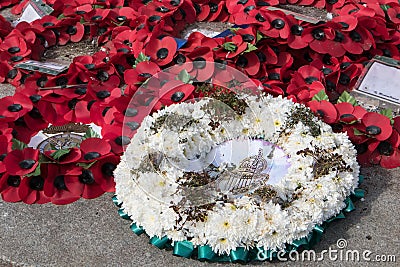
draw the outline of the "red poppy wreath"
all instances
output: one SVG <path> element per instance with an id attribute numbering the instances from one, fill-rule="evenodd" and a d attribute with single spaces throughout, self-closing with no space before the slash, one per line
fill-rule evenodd
<path id="1" fill-rule="evenodd" d="M 45 0 L 54 12 L 32 22 L 19 22 L 15 27 L 0 15 L 0 81 L 9 83 L 16 87 L 16 94 L 0 99 L 0 155 L 0 192 L 5 201 L 23 201 L 27 203 L 46 203 L 66 204 L 81 198 L 94 198 L 106 191 L 114 191 L 112 172 L 126 146 L 140 125 L 144 111 L 127 108 L 130 99 L 148 79 L 159 71 L 174 65 L 178 74 L 180 65 L 185 64 L 187 73 L 195 82 L 192 86 L 182 84 L 167 94 L 153 110 L 194 97 L 196 83 L 208 81 L 212 76 L 224 82 L 239 82 L 224 70 L 224 66 L 236 68 L 245 74 L 266 93 L 285 97 L 308 106 L 336 132 L 346 132 L 358 150 L 358 160 L 363 165 L 378 164 L 387 168 L 400 167 L 400 119 L 389 112 L 375 113 L 358 106 L 356 100 L 347 93 L 353 88 L 368 61 L 377 54 L 399 60 L 400 35 L 398 31 L 400 4 L 394 0 L 371 1 L 319 0 L 312 1 L 198 0 L 175 0 L 171 1 L 115 0 Z M 48 48 L 90 39 L 102 48 L 92 55 L 77 56 L 63 73 L 54 76 L 16 67 L 17 64 L 29 59 L 40 60 Z M 81 144 L 70 147 L 50 147 L 45 150 L 35 147 L 26 147 L 39 132 L 48 131 L 48 127 L 63 127 L 72 123 L 76 126 L 93 124 L 101 127 L 101 138 L 78 132 Z M 323 8 L 329 12 L 326 20 L 315 24 L 301 20 L 272 8 L 282 4 L 295 4 Z M 183 28 L 197 21 L 224 22 L 228 30 L 215 37 L 210 37 L 198 32 L 192 32 L 186 40 L 178 39 Z M 19 14 L 28 1 L 10 1 L 0 2 L 0 8 L 12 7 L 12 13 Z M 144 108 L 151 100 L 151 96 L 144 93 L 137 99 Z M 159 91 L 169 81 L 159 77 L 158 83 L 150 86 Z M 220 69 L 206 62 L 217 62 Z"/>

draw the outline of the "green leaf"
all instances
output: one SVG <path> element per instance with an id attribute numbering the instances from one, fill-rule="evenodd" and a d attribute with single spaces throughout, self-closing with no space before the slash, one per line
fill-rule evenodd
<path id="1" fill-rule="evenodd" d="M 191 78 L 192 78 L 190 74 L 184 69 L 181 71 L 180 72 L 177 77 L 178 80 L 182 81 L 182 82 L 187 84 L 191 82 Z"/>
<path id="2" fill-rule="evenodd" d="M 364 133 L 355 128 L 353 128 L 354 134 L 358 136 L 362 135 L 366 135 Z"/>
<path id="3" fill-rule="evenodd" d="M 351 103 L 354 107 L 355 105 L 356 107 L 357 103 L 356 99 L 347 92 L 345 92 L 347 91 L 343 92 L 341 96 L 339 98 L 337 102 L 339 103 L 346 102 Z"/>
<path id="4" fill-rule="evenodd" d="M 391 122 L 392 125 L 394 122 L 393 117 L 393 113 L 392 109 L 384 109 L 379 112 L 379 113 L 389 118 Z"/>
<path id="5" fill-rule="evenodd" d="M 254 45 L 250 43 L 247 44 L 247 49 L 243 52 L 246 53 L 257 50 L 258 48 Z"/>
<path id="6" fill-rule="evenodd" d="M 381 9 L 386 12 L 390 7 L 391 6 L 384 4 L 386 5 L 380 5 Z"/>
<path id="7" fill-rule="evenodd" d="M 82 17 L 81 16 L 80 23 L 83 24 L 85 23 L 85 19 Z"/>
<path id="8" fill-rule="evenodd" d="M 102 5 L 92 5 L 93 9 L 104 9 L 104 6 Z"/>
<path id="9" fill-rule="evenodd" d="M 13 138 L 12 141 L 12 149 L 15 150 L 23 150 L 23 149 L 28 147 L 28 145 L 27 144 L 23 142 L 18 140 L 18 139 Z"/>
<path id="10" fill-rule="evenodd" d="M 237 49 L 237 45 L 232 42 L 227 42 L 223 44 L 222 47 L 226 50 L 231 52 L 235 52 Z"/>
<path id="11" fill-rule="evenodd" d="M 56 160 L 60 159 L 63 156 L 69 153 L 70 151 L 70 149 L 60 149 L 56 151 L 51 154 L 51 157 L 55 159 Z"/>
<path id="12" fill-rule="evenodd" d="M 261 33 L 258 31 L 257 30 L 256 41 L 257 42 L 258 42 L 262 39 L 266 37 Z"/>
<path id="13" fill-rule="evenodd" d="M 133 67 L 136 68 L 136 65 L 140 63 L 140 62 L 149 61 L 149 57 L 147 56 L 142 52 L 140 52 L 140 53 L 137 58 L 136 57 L 135 63 Z"/>
<path id="14" fill-rule="evenodd" d="M 77 163 L 77 166 L 79 166 L 85 169 L 88 169 L 94 165 L 97 161 L 98 160 L 94 161 L 90 163 Z"/>
<path id="15" fill-rule="evenodd" d="M 59 20 L 64 19 L 66 16 L 64 14 L 60 14 L 57 18 Z"/>
<path id="16" fill-rule="evenodd" d="M 100 138 L 100 135 L 91 128 L 89 128 L 85 133 L 83 136 L 83 139 L 92 138 Z"/>
<path id="17" fill-rule="evenodd" d="M 233 27 L 228 29 L 230 30 L 230 31 L 234 33 L 235 33 L 240 29 L 242 28 L 239 27 Z"/>
<path id="18" fill-rule="evenodd" d="M 35 176 L 39 176 L 41 174 L 41 170 L 40 168 L 41 164 L 39 163 L 33 172 L 30 173 L 25 175 L 27 177 Z"/>
<path id="19" fill-rule="evenodd" d="M 324 100 L 329 101 L 329 99 L 326 93 L 325 94 L 325 90 L 322 90 L 320 91 L 312 97 L 312 100 L 320 101 Z"/>

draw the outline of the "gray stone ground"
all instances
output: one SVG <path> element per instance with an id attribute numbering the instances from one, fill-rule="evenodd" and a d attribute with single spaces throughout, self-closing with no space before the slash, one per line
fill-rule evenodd
<path id="1" fill-rule="evenodd" d="M 0 201 L 0 267 L 5 266 L 239 266 L 239 264 L 225 264 L 207 263 L 176 257 L 169 251 L 161 250 L 149 244 L 146 236 L 136 236 L 129 230 L 129 222 L 120 218 L 117 213 L 117 209 L 111 201 L 111 193 L 94 200 L 81 200 L 67 206 L 55 206 L 50 204 L 40 205 L 28 205 L 21 203 L 7 203 Z M 357 250 L 361 255 L 364 250 L 371 250 L 371 259 L 378 255 L 395 255 L 398 267 L 400 260 L 400 229 L 399 225 L 400 217 L 399 199 L 400 185 L 400 169 L 392 170 L 386 170 L 379 168 L 369 168 L 361 170 L 366 175 L 364 183 L 360 187 L 366 190 L 366 200 L 356 202 L 356 210 L 348 214 L 346 219 L 334 222 L 330 225 L 316 249 L 318 257 L 322 250 L 337 249 L 336 242 L 340 237 L 347 240 L 348 244 L 347 248 L 341 250 L 344 256 L 347 250 Z M 325 257 L 324 261 L 316 262 L 311 261 L 299 262 L 273 262 L 278 266 L 395 266 L 394 262 L 390 263 L 367 262 L 362 260 L 358 262 L 335 261 Z M 1 85 L 0 90 L 0 96 L 11 95 L 14 89 Z M 253 266 L 270 265 L 270 262 L 254 263 Z"/>

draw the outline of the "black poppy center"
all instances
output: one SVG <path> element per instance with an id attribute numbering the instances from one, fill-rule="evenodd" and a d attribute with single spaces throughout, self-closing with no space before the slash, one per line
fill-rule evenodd
<path id="1" fill-rule="evenodd" d="M 284 28 L 285 24 L 285 22 L 281 19 L 276 19 L 271 22 L 271 23 L 274 28 L 279 30 L 280 29 Z"/>
<path id="2" fill-rule="evenodd" d="M 252 42 L 255 38 L 253 35 L 249 34 L 246 34 L 242 35 L 242 40 L 245 42 Z"/>
<path id="3" fill-rule="evenodd" d="M 40 98 L 41 100 L 41 96 L 39 95 L 32 95 L 29 97 L 32 102 L 32 103 L 36 103 L 39 102 Z"/>
<path id="4" fill-rule="evenodd" d="M 380 127 L 373 125 L 366 127 L 365 131 L 366 131 L 367 134 L 372 135 L 376 135 L 380 134 L 382 130 L 381 129 Z"/>
<path id="5" fill-rule="evenodd" d="M 167 48 L 162 48 L 158 50 L 156 54 L 157 58 L 160 59 L 164 59 L 168 56 L 169 52 Z"/>
<path id="6" fill-rule="evenodd" d="M 41 119 L 42 118 L 42 114 L 40 112 L 38 108 L 35 107 L 30 111 L 28 113 L 31 118 L 37 119 Z"/>
<path id="7" fill-rule="evenodd" d="M 240 55 L 242 56 L 239 56 L 237 61 L 236 64 L 238 67 L 243 68 L 247 67 L 248 65 L 248 59 L 244 56 Z"/>
<path id="8" fill-rule="evenodd" d="M 278 73 L 271 73 L 269 74 L 268 75 L 268 79 L 271 80 L 280 80 L 280 74 Z"/>
<path id="9" fill-rule="evenodd" d="M 125 125 L 129 127 L 132 131 L 137 130 L 139 128 L 140 124 L 134 121 L 130 121 L 132 122 L 126 122 Z"/>
<path id="10" fill-rule="evenodd" d="M 125 116 L 129 117 L 133 117 L 137 115 L 138 114 L 138 110 L 134 108 L 127 108 L 124 114 Z"/>
<path id="11" fill-rule="evenodd" d="M 29 181 L 29 186 L 31 189 L 36 190 L 38 191 L 43 190 L 44 182 L 44 181 L 43 177 L 39 176 L 33 176 Z"/>
<path id="12" fill-rule="evenodd" d="M 99 70 L 97 73 L 96 77 L 101 81 L 104 82 L 108 80 L 109 79 L 109 75 L 108 72 L 107 72 L 103 70 Z"/>
<path id="13" fill-rule="evenodd" d="M 210 2 L 212 3 L 208 3 L 208 4 L 210 8 L 210 13 L 216 13 L 218 10 L 218 5 L 214 3 Z"/>
<path id="14" fill-rule="evenodd" d="M 302 26 L 298 25 L 295 25 L 291 26 L 291 32 L 292 34 L 297 36 L 301 36 L 302 33 L 304 29 Z"/>
<path id="15" fill-rule="evenodd" d="M 260 22 L 265 22 L 266 20 L 259 12 L 255 17 L 256 20 Z"/>
<path id="16" fill-rule="evenodd" d="M 150 78 L 152 75 L 149 73 L 141 73 L 137 76 L 145 78 Z"/>
<path id="17" fill-rule="evenodd" d="M 351 31 L 350 34 L 350 38 L 355 42 L 360 42 L 362 41 L 362 37 L 361 36 L 358 32 L 354 31 Z"/>
<path id="18" fill-rule="evenodd" d="M 74 26 L 70 26 L 72 25 L 68 26 L 67 30 L 67 34 L 71 35 L 75 35 L 77 32 L 77 28 Z"/>
<path id="19" fill-rule="evenodd" d="M 7 184 L 12 187 L 18 187 L 20 185 L 21 181 L 21 177 L 19 176 L 10 175 L 7 179 Z"/>
<path id="20" fill-rule="evenodd" d="M 337 3 L 339 1 L 337 0 L 327 0 L 327 2 L 328 4 L 333 5 Z"/>
<path id="21" fill-rule="evenodd" d="M 339 22 L 339 24 L 341 24 L 343 29 L 348 29 L 349 28 L 349 24 L 348 24 L 344 22 Z"/>
<path id="22" fill-rule="evenodd" d="M 343 42 L 344 40 L 344 36 L 341 32 L 337 31 L 336 30 L 335 35 L 334 41 L 339 42 Z"/>
<path id="23" fill-rule="evenodd" d="M 85 95 L 87 91 L 88 90 L 84 87 L 81 87 L 74 90 L 74 92 L 75 94 L 80 95 Z"/>
<path id="24" fill-rule="evenodd" d="M 5 153 L 3 154 L 1 154 L 0 157 L 0 161 L 3 161 L 7 154 Z"/>
<path id="25" fill-rule="evenodd" d="M 336 88 L 336 84 L 333 82 L 329 80 L 326 80 L 326 89 L 329 91 L 334 91 Z"/>
<path id="26" fill-rule="evenodd" d="M 113 171 L 116 169 L 116 165 L 112 163 L 108 162 L 104 164 L 103 164 L 101 168 L 102 173 L 107 176 L 111 176 L 113 175 Z"/>
<path id="27" fill-rule="evenodd" d="M 100 153 L 96 152 L 89 152 L 84 155 L 84 159 L 88 161 L 91 160 L 93 160 L 100 157 L 101 155 Z"/>
<path id="28" fill-rule="evenodd" d="M 327 75 L 333 72 L 333 70 L 329 68 L 323 68 L 322 71 L 324 75 Z"/>
<path id="29" fill-rule="evenodd" d="M 385 141 L 382 142 L 381 141 L 377 148 L 380 154 L 386 156 L 390 156 L 393 152 L 393 147 L 389 142 Z"/>
<path id="30" fill-rule="evenodd" d="M 180 0 L 171 0 L 170 3 L 172 6 L 179 6 L 180 2 Z"/>
<path id="31" fill-rule="evenodd" d="M 53 184 L 56 189 L 61 190 L 67 190 L 67 188 L 65 184 L 65 176 L 63 175 L 59 175 L 55 177 Z"/>
<path id="32" fill-rule="evenodd" d="M 126 136 L 120 136 L 116 138 L 114 139 L 116 140 L 114 140 L 116 144 L 121 146 L 128 145 L 130 142 L 130 138 Z"/>
<path id="33" fill-rule="evenodd" d="M 316 30 L 315 28 L 312 32 L 312 35 L 314 39 L 319 40 L 323 40 L 325 38 L 325 34 L 323 30 L 318 28 Z"/>
<path id="34" fill-rule="evenodd" d="M 76 105 L 79 101 L 79 100 L 75 98 L 68 101 L 68 107 L 72 110 L 74 110 L 76 106 Z"/>
<path id="35" fill-rule="evenodd" d="M 200 57 L 199 57 L 193 60 L 193 66 L 197 69 L 202 69 L 206 67 L 206 60 L 204 58 Z"/>
<path id="36" fill-rule="evenodd" d="M 81 175 L 79 175 L 79 178 L 78 176 L 80 182 L 84 184 L 93 184 L 95 181 L 93 173 L 89 170 L 85 169 L 86 170 L 83 170 Z"/>
<path id="37" fill-rule="evenodd" d="M 178 102 L 182 100 L 185 96 L 185 94 L 183 92 L 179 91 L 175 92 L 173 95 L 172 93 L 171 100 L 174 102 Z"/>
<path id="38" fill-rule="evenodd" d="M 339 83 L 343 85 L 347 85 L 349 84 L 351 80 L 349 76 L 346 74 L 345 73 L 341 73 L 339 80 Z"/>
<path id="39" fill-rule="evenodd" d="M 25 169 L 29 169 L 33 167 L 35 165 L 36 161 L 32 159 L 26 159 L 19 162 L 19 164 L 20 168 Z"/>
<path id="40" fill-rule="evenodd" d="M 111 94 L 110 92 L 106 90 L 103 90 L 98 92 L 97 91 L 96 95 L 99 99 L 103 99 L 108 98 Z"/>
<path id="41" fill-rule="evenodd" d="M 249 5 L 251 6 L 246 6 L 248 7 L 244 8 L 244 12 L 246 13 L 250 13 L 248 12 L 252 10 L 256 8 L 255 7 L 254 5 Z"/>
<path id="42" fill-rule="evenodd" d="M 8 47 L 8 52 L 12 54 L 13 54 L 17 53 L 21 51 L 19 47 L 10 47 L 9 49 Z"/>
<path id="43" fill-rule="evenodd" d="M 340 68 L 343 70 L 344 70 L 350 66 L 352 64 L 349 62 L 343 62 L 340 64 Z"/>
<path id="44" fill-rule="evenodd" d="M 247 0 L 240 0 L 236 3 L 239 4 L 244 5 L 249 1 Z"/>
<path id="45" fill-rule="evenodd" d="M 314 81 L 318 81 L 318 78 L 313 76 L 308 76 L 310 77 L 305 78 L 305 82 L 308 84 L 312 84 Z"/>
<path id="46" fill-rule="evenodd" d="M 23 108 L 21 104 L 13 104 L 7 107 L 8 111 L 13 112 L 18 112 L 22 110 Z"/>

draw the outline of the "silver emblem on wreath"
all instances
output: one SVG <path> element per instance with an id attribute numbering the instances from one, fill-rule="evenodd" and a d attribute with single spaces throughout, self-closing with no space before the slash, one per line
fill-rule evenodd
<path id="1" fill-rule="evenodd" d="M 267 161 L 263 155 L 263 149 L 260 148 L 257 155 L 251 156 L 242 160 L 237 168 L 232 171 L 228 171 L 221 174 L 221 175 L 216 181 L 216 185 L 219 190 L 223 192 L 242 193 L 258 185 L 265 184 L 269 178 L 268 174 L 262 173 L 268 166 Z"/>

